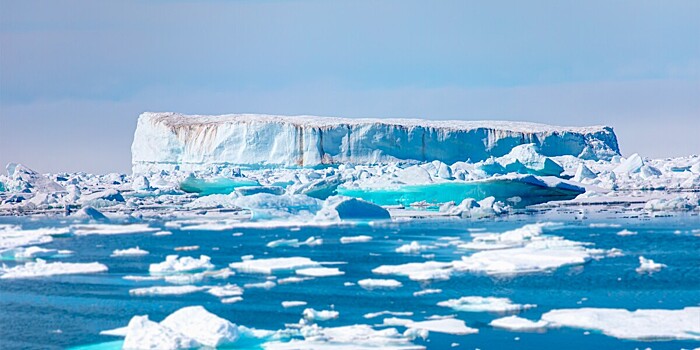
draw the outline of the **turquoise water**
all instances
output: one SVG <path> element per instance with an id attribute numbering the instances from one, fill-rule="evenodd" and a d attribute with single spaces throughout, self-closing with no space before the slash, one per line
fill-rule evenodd
<path id="1" fill-rule="evenodd" d="M 110 268 L 108 273 L 11 280 L 0 278 L 0 349 L 54 349 L 100 343 L 102 348 L 118 348 L 120 339 L 97 334 L 102 330 L 125 326 L 132 316 L 145 314 L 158 321 L 179 308 L 192 305 L 202 305 L 210 311 L 235 323 L 261 329 L 283 329 L 285 323 L 297 323 L 304 307 L 284 309 L 279 303 L 286 300 L 302 300 L 317 310 L 333 308 L 340 312 L 340 318 L 320 323 L 325 326 L 381 323 L 381 318 L 366 320 L 362 315 L 383 310 L 415 312 L 411 319 L 419 320 L 431 315 L 455 315 L 469 326 L 480 329 L 478 334 L 459 336 L 431 332 L 427 341 L 415 340 L 431 349 L 451 348 L 453 343 L 464 349 L 633 349 L 637 348 L 674 349 L 699 347 L 700 343 L 688 341 L 639 342 L 621 340 L 593 332 L 587 335 L 580 329 L 552 329 L 539 333 L 521 333 L 491 328 L 488 323 L 504 314 L 456 312 L 436 305 L 439 301 L 471 295 L 507 297 L 518 303 L 538 304 L 536 308 L 520 312 L 520 316 L 535 320 L 544 312 L 557 308 L 597 307 L 614 308 L 657 308 L 670 309 L 700 305 L 700 239 L 697 235 L 700 224 L 698 217 L 614 220 L 622 227 L 592 228 L 587 221 L 570 220 L 551 233 L 572 240 L 592 243 L 595 248 L 624 250 L 625 256 L 591 261 L 583 266 L 563 267 L 553 272 L 506 277 L 495 277 L 466 273 L 454 275 L 450 280 L 421 283 L 399 276 L 376 276 L 370 272 L 379 265 L 426 261 L 422 256 L 394 253 L 395 248 L 412 241 L 430 245 L 445 235 L 469 240 L 469 230 L 480 232 L 503 232 L 541 219 L 531 215 L 500 221 L 427 220 L 322 227 L 244 228 L 221 231 L 184 231 L 173 229 L 171 236 L 155 236 L 151 233 L 108 236 L 71 236 L 58 238 L 43 247 L 74 250 L 76 254 L 59 260 L 70 262 L 102 262 Z M 344 276 L 318 278 L 300 283 L 279 285 L 269 290 L 247 288 L 240 303 L 222 305 L 216 297 L 203 292 L 177 296 L 134 297 L 128 294 L 129 289 L 167 284 L 163 282 L 123 280 L 124 275 L 147 275 L 149 264 L 162 262 L 168 254 L 178 254 L 190 256 L 208 255 L 218 269 L 251 254 L 258 258 L 302 256 L 318 261 L 338 261 L 347 263 L 335 266 L 346 272 Z M 364 278 L 393 278 L 403 282 L 403 287 L 392 290 L 365 290 L 357 286 L 343 286 Z M 311 236 L 322 237 L 325 243 L 317 246 L 267 248 L 266 243 L 273 240 L 295 238 L 303 240 Z M 240 285 L 265 281 L 265 275 L 238 273 L 225 281 L 214 279 L 202 281 L 202 285 L 234 283 Z M 641 275 L 635 272 L 640 254 L 669 266 L 653 275 Z M 465 253 L 446 247 L 427 251 L 438 261 L 454 261 Z M 1 218 L 0 223 L 20 223 L 26 228 L 61 225 L 57 221 Z M 109 257 L 113 250 L 136 246 L 149 251 L 150 255 L 139 257 Z M 340 236 L 370 235 L 374 239 L 369 243 L 339 244 Z M 440 288 L 443 293 L 414 297 L 411 293 L 428 288 Z M 175 252 L 174 247 L 200 245 L 199 251 Z M 623 228 L 639 232 L 633 236 L 615 235 Z M 153 222 L 152 226 L 163 226 L 165 222 Z"/>
<path id="2" fill-rule="evenodd" d="M 412 203 L 424 201 L 428 203 L 444 203 L 452 201 L 458 204 L 465 198 L 472 198 L 476 200 L 480 200 L 493 195 L 497 200 L 513 204 L 511 198 L 515 196 L 519 197 L 517 203 L 518 207 L 542 203 L 554 200 L 564 200 L 573 199 L 583 191 L 566 188 L 557 188 L 547 187 L 538 178 L 524 178 L 520 181 L 506 180 L 499 180 L 464 182 L 453 182 L 424 185 L 407 185 L 392 189 L 359 189 L 338 187 L 337 192 L 341 195 L 363 199 L 379 205 L 400 205 L 408 206 Z"/>
<path id="3" fill-rule="evenodd" d="M 189 177 L 185 179 L 180 185 L 180 189 L 185 192 L 192 193 L 197 193 L 203 196 L 214 194 L 231 194 L 237 187 L 252 186 L 256 186 L 260 185 L 257 181 L 249 180 L 235 180 L 228 178 L 218 178 L 207 180 Z"/>

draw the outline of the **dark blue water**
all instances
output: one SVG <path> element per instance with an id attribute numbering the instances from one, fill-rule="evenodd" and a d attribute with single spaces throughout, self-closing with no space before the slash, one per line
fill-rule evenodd
<path id="1" fill-rule="evenodd" d="M 455 236 L 469 241 L 469 229 L 484 229 L 490 232 L 500 232 L 537 221 L 535 216 L 503 221 L 427 220 L 356 226 L 246 229 L 213 232 L 172 230 L 172 236 L 155 236 L 151 233 L 110 236 L 75 236 L 58 238 L 43 247 L 74 250 L 76 254 L 59 260 L 67 262 L 102 262 L 110 268 L 108 273 L 27 279 L 0 279 L 0 349 L 49 349 L 108 342 L 121 339 L 97 334 L 102 330 L 125 326 L 132 316 L 147 314 L 156 322 L 183 306 L 202 305 L 208 310 L 235 323 L 255 328 L 277 330 L 300 319 L 303 307 L 284 309 L 280 303 L 286 300 L 302 300 L 317 310 L 333 308 L 340 312 L 340 318 L 321 323 L 325 326 L 381 323 L 382 317 L 368 320 L 362 317 L 366 313 L 385 310 L 414 312 L 413 320 L 421 320 L 426 316 L 455 314 L 469 326 L 480 329 L 478 334 L 459 336 L 431 332 L 427 341 L 415 341 L 432 349 L 450 348 L 452 343 L 459 343 L 457 348 L 504 349 L 633 349 L 637 348 L 674 349 L 699 347 L 700 343 L 688 341 L 639 342 L 621 340 L 595 333 L 586 335 L 582 329 L 551 329 L 541 333 L 522 333 L 490 328 L 487 323 L 504 315 L 485 313 L 466 313 L 436 306 L 437 302 L 468 295 L 508 297 L 517 303 L 538 304 L 537 308 L 524 311 L 519 316 L 535 320 L 550 309 L 583 307 L 672 309 L 700 305 L 700 239 L 697 235 L 700 224 L 698 217 L 618 220 L 622 227 L 592 229 L 587 221 L 569 222 L 552 233 L 572 240 L 593 243 L 595 248 L 623 250 L 625 256 L 591 261 L 585 265 L 560 268 L 554 272 L 499 278 L 465 273 L 453 276 L 450 280 L 421 284 L 400 276 L 372 275 L 371 270 L 381 265 L 426 261 L 421 256 L 395 253 L 394 249 L 413 240 L 429 244 L 444 236 Z M 222 305 L 218 298 L 203 292 L 176 296 L 135 297 L 129 295 L 129 289 L 167 284 L 161 281 L 128 281 L 121 278 L 126 275 L 148 275 L 148 264 L 162 262 L 167 254 L 178 254 L 182 256 L 208 255 L 218 269 L 251 254 L 258 258 L 302 256 L 318 261 L 342 261 L 348 264 L 334 266 L 345 272 L 344 276 L 318 278 L 300 283 L 279 285 L 269 290 L 247 288 L 240 303 Z M 405 286 L 394 290 L 364 290 L 358 286 L 344 287 L 345 282 L 355 282 L 365 278 L 395 278 Z M 302 241 L 311 236 L 323 237 L 324 245 L 313 246 L 266 248 L 266 242 L 283 238 L 296 238 Z M 224 281 L 216 279 L 203 280 L 202 285 L 263 282 L 267 276 L 239 273 Z M 640 254 L 669 266 L 657 273 L 640 275 L 635 271 Z M 109 257 L 113 250 L 136 246 L 149 251 L 150 255 L 139 257 Z M 441 248 L 428 251 L 438 261 L 454 261 L 462 255 L 453 248 Z M 0 219 L 1 223 L 18 222 L 27 228 L 59 225 L 53 221 L 31 221 L 24 219 Z M 340 236 L 370 235 L 375 238 L 369 243 L 339 244 Z M 442 293 L 415 297 L 411 294 L 424 288 L 440 288 Z M 201 249 L 191 252 L 175 252 L 174 247 L 198 245 Z M 639 232 L 633 236 L 616 236 L 622 228 Z M 243 236 L 233 237 L 233 232 L 242 232 Z"/>

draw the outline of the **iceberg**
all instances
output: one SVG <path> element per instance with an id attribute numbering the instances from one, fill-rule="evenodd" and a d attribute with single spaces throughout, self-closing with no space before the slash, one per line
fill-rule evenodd
<path id="1" fill-rule="evenodd" d="M 406 160 L 423 162 L 437 160 L 447 163 L 470 160 L 474 162 L 505 155 L 518 145 L 535 143 L 544 156 L 572 155 L 608 159 L 619 154 L 618 142 L 612 128 L 604 126 L 580 127 L 558 127 L 532 123 L 499 121 L 431 121 L 415 119 L 359 119 L 241 114 L 210 116 L 147 112 L 139 116 L 132 146 L 132 162 L 134 174 L 165 170 L 201 170 L 213 165 L 312 166 L 341 163 L 370 164 L 385 163 Z"/>
<path id="2" fill-rule="evenodd" d="M 358 199 L 349 197 L 337 196 L 327 198 L 321 210 L 316 214 L 316 218 L 320 220 L 327 220 L 331 221 L 348 220 L 377 219 L 390 219 L 390 215 L 387 210 L 373 203 Z"/>

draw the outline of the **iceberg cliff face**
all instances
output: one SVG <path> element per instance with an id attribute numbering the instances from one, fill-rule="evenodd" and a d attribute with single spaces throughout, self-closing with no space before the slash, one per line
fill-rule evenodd
<path id="1" fill-rule="evenodd" d="M 426 161 L 439 160 L 449 164 L 459 161 L 478 161 L 507 154 L 513 147 L 534 142 L 544 156 L 572 155 L 592 159 L 608 159 L 620 153 L 616 137 L 611 127 L 558 127 L 531 123 L 495 121 L 430 121 L 414 119 L 354 119 L 299 116 L 294 117 L 244 114 L 213 116 L 185 115 L 173 113 L 143 113 L 139 118 L 132 146 L 132 164 L 135 173 L 166 169 L 197 170 L 213 165 L 311 166 L 347 162 L 362 164 L 384 163 L 403 160 Z"/>

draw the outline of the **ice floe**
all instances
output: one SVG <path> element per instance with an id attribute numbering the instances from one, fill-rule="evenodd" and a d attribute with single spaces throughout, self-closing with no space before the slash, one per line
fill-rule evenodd
<path id="1" fill-rule="evenodd" d="M 339 241 L 343 244 L 356 243 L 361 243 L 368 242 L 372 240 L 371 236 L 364 235 L 361 235 L 357 236 L 351 236 L 341 237 Z"/>
<path id="2" fill-rule="evenodd" d="M 639 273 L 650 273 L 660 271 L 661 269 L 666 267 L 666 265 L 665 264 L 657 263 L 653 260 L 644 258 L 645 257 L 641 256 L 640 255 L 639 260 L 640 266 L 635 270 Z"/>
<path id="3" fill-rule="evenodd" d="M 456 311 L 467 312 L 490 312 L 499 313 L 520 311 L 526 309 L 536 307 L 536 305 L 530 304 L 516 304 L 507 298 L 472 296 L 466 296 L 458 299 L 454 299 L 438 302 L 437 306 L 448 307 Z"/>
<path id="4" fill-rule="evenodd" d="M 542 315 L 542 321 L 548 322 L 552 326 L 578 328 L 599 331 L 609 336 L 622 339 L 639 340 L 662 340 L 679 339 L 700 340 L 700 307 L 688 307 L 677 310 L 649 309 L 641 309 L 633 311 L 622 309 L 592 308 L 570 309 L 560 309 L 548 311 Z"/>
<path id="5" fill-rule="evenodd" d="M 306 308 L 302 313 L 303 317 L 306 322 L 313 323 L 319 321 L 325 321 L 337 318 L 339 317 L 339 312 L 334 310 L 317 310 L 310 308 Z"/>
<path id="6" fill-rule="evenodd" d="M 147 255 L 150 253 L 148 251 L 138 248 L 140 247 L 135 247 L 133 248 L 121 249 L 117 249 L 112 252 L 111 256 L 115 257 L 134 256 L 142 256 Z"/>
<path id="7" fill-rule="evenodd" d="M 183 272 L 193 272 L 213 269 L 214 265 L 210 261 L 210 257 L 202 254 L 199 259 L 186 256 L 182 257 L 178 257 L 178 255 L 168 255 L 164 262 L 149 265 L 149 271 L 153 274 L 173 274 Z"/>
<path id="8" fill-rule="evenodd" d="M 489 324 L 491 326 L 497 328 L 507 329 L 513 331 L 532 331 L 541 330 L 548 326 L 548 322 L 540 320 L 538 321 L 533 321 L 513 315 L 492 320 Z"/>
<path id="9" fill-rule="evenodd" d="M 230 267 L 242 272 L 253 273 L 271 274 L 278 271 L 287 271 L 304 268 L 319 267 L 319 263 L 305 257 L 287 257 L 283 258 L 253 259 L 236 262 L 230 264 Z"/>
<path id="10" fill-rule="evenodd" d="M 193 293 L 203 291 L 207 289 L 206 287 L 190 285 L 183 285 L 181 286 L 159 286 L 140 288 L 133 289 L 129 290 L 129 294 L 135 296 L 144 296 L 167 295 L 180 295 Z"/>
<path id="11" fill-rule="evenodd" d="M 318 267 L 314 268 L 307 268 L 295 270 L 297 275 L 313 277 L 321 277 L 338 276 L 346 274 L 342 271 L 337 268 Z"/>
<path id="12" fill-rule="evenodd" d="M 86 263 L 47 262 L 41 259 L 37 259 L 36 262 L 29 262 L 9 268 L 4 263 L 0 270 L 0 278 L 5 279 L 33 278 L 59 275 L 82 274 L 87 274 L 105 272 L 108 270 L 107 266 L 98 262 Z"/>
<path id="13" fill-rule="evenodd" d="M 363 288 L 367 289 L 371 289 L 390 288 L 390 289 L 402 287 L 402 283 L 396 280 L 392 279 L 364 279 L 357 282 L 357 284 Z"/>

